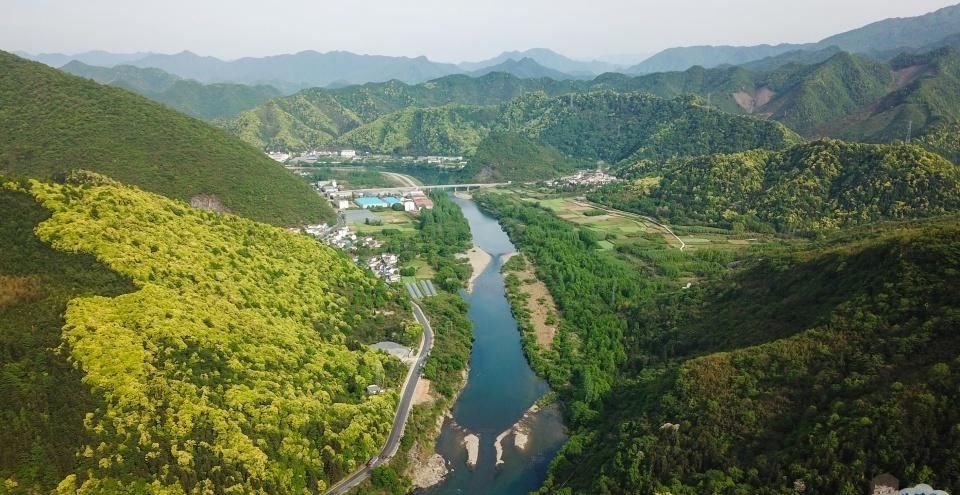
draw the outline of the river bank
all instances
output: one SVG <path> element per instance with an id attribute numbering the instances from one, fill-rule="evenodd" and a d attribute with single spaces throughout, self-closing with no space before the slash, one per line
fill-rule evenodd
<path id="1" fill-rule="evenodd" d="M 462 296 L 470 305 L 468 316 L 474 327 L 474 341 L 471 353 L 469 379 L 453 408 L 452 417 L 445 420 L 435 450 L 445 459 L 449 472 L 440 484 L 418 493 L 439 494 L 527 493 L 538 488 L 545 478 L 548 464 L 567 437 L 558 406 L 540 410 L 530 409 L 550 388 L 531 369 L 521 348 L 520 333 L 505 294 L 502 265 L 516 250 L 495 220 L 483 214 L 471 200 L 456 198 L 470 226 L 475 245 L 472 256 L 467 254 L 474 269 L 470 292 L 462 291 Z"/>

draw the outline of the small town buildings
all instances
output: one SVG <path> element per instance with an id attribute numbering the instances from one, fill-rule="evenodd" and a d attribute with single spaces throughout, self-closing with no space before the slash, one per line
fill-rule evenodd
<path id="1" fill-rule="evenodd" d="M 406 212 L 414 212 L 418 211 L 416 204 L 413 200 L 409 200 L 405 199 L 403 202 L 404 210 Z"/>
<path id="2" fill-rule="evenodd" d="M 333 200 L 333 202 L 334 206 L 338 209 L 345 209 L 349 208 L 350 204 L 348 200 L 344 199 L 337 199 Z"/>
<path id="3" fill-rule="evenodd" d="M 368 395 L 375 395 L 379 394 L 384 391 L 383 390 L 380 386 L 374 384 L 372 385 L 367 385 L 366 390 Z"/>
<path id="4" fill-rule="evenodd" d="M 340 151 L 340 156 L 346 158 L 352 158 L 357 156 L 357 152 L 355 150 L 349 149 L 345 149 Z"/>

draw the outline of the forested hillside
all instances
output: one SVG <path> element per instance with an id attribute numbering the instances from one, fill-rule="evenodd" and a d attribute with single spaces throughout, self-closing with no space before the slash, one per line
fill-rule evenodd
<path id="1" fill-rule="evenodd" d="M 960 210 L 960 167 L 918 146 L 857 144 L 831 140 L 823 140 L 776 152 L 758 150 L 741 153 L 704 156 L 673 162 L 655 185 L 635 186 L 629 183 L 606 187 L 593 194 L 592 199 L 619 208 L 656 216 L 678 224 L 705 224 L 741 231 L 773 231 L 801 234 L 808 234 L 882 220 L 934 216 Z"/>
<path id="2" fill-rule="evenodd" d="M 522 79 L 512 75 L 496 72 L 477 77 L 453 75 L 415 85 L 392 81 L 331 89 L 311 88 L 290 96 L 279 98 L 242 114 L 223 125 L 229 130 L 251 144 L 263 148 L 290 149 L 305 149 L 330 145 L 340 136 L 361 125 L 374 122 L 381 117 L 412 107 L 435 107 L 450 104 L 473 105 L 497 105 L 530 91 L 546 91 L 552 94 L 558 94 L 580 87 L 577 82 L 546 79 Z"/>
<path id="3" fill-rule="evenodd" d="M 661 99 L 645 93 L 619 93 L 608 91 L 597 91 L 552 98 L 537 92 L 514 100 L 502 107 L 499 125 L 503 128 L 543 142 L 572 157 L 614 163 L 628 159 L 632 161 L 643 159 L 665 160 L 672 157 L 763 148 L 780 149 L 801 139 L 780 124 L 745 116 L 739 116 L 710 110 L 693 98 Z"/>
<path id="4" fill-rule="evenodd" d="M 794 494 L 799 492 L 848 494 L 865 493 L 873 476 L 892 472 L 905 487 L 924 482 L 952 493 L 960 491 L 955 461 L 960 442 L 957 430 L 960 374 L 960 343 L 955 332 L 960 325 L 960 299 L 954 287 L 960 265 L 960 220 L 949 219 L 908 224 L 881 224 L 851 231 L 801 251 L 767 252 L 709 284 L 648 299 L 629 315 L 625 337 L 628 358 L 594 422 L 574 434 L 554 463 L 542 493 L 579 494 L 672 493 L 676 495 L 715 493 Z"/>
<path id="5" fill-rule="evenodd" d="M 3 224 L 1 277 L 5 282 L 0 304 L 3 349 L 0 413 L 6 424 L 0 449 L 0 476 L 9 490 L 46 493 L 58 484 L 64 493 L 144 492 L 169 493 L 200 491 L 261 493 L 321 491 L 377 453 L 392 423 L 404 367 L 400 362 L 362 346 L 389 336 L 414 344 L 420 327 L 408 325 L 399 295 L 340 255 L 310 238 L 237 217 L 192 209 L 184 204 L 116 183 L 99 175 L 79 171 L 68 176 L 66 183 L 7 183 L 0 197 L 13 222 Z M 387 387 L 388 393 L 368 397 L 364 387 L 374 383 Z"/>
<path id="6" fill-rule="evenodd" d="M 410 107 L 381 117 L 374 121 L 352 130 L 339 138 L 338 142 L 346 146 L 371 151 L 376 153 L 460 156 L 473 154 L 479 144 L 488 134 L 495 121 L 498 112 L 496 107 L 471 106 L 450 104 L 445 106 L 424 108 Z"/>
<path id="7" fill-rule="evenodd" d="M 215 128 L 124 90 L 101 85 L 0 51 L 0 127 L 8 131 L 0 134 L 0 172 L 11 175 L 50 178 L 72 169 L 83 168 L 103 173 L 123 182 L 188 202 L 194 199 L 215 204 L 246 217 L 276 224 L 315 223 L 332 217 L 332 210 L 306 183 L 284 170 L 258 150 Z"/>
<path id="8" fill-rule="evenodd" d="M 476 151 L 465 168 L 458 174 L 466 180 L 493 181 L 535 181 L 568 173 L 576 169 L 578 165 L 590 166 L 588 164 L 579 162 L 564 155 L 552 147 L 543 144 L 537 141 L 515 133 L 495 132 L 480 142 Z"/>

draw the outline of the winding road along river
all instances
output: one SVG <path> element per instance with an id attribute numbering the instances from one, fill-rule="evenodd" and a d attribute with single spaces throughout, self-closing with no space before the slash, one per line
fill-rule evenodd
<path id="1" fill-rule="evenodd" d="M 549 390 L 547 384 L 531 370 L 522 352 L 519 332 L 504 293 L 504 283 L 500 271 L 504 255 L 514 252 L 515 248 L 496 220 L 482 213 L 473 201 L 455 198 L 469 222 L 475 244 L 493 257 L 493 261 L 475 282 L 473 293 L 463 295 L 471 306 L 469 317 L 473 323 L 474 341 L 467 385 L 453 408 L 453 420 L 446 419 L 436 449 L 447 461 L 452 470 L 441 484 L 422 492 L 429 495 L 450 494 L 524 494 L 537 489 L 544 480 L 548 465 L 567 437 L 558 408 L 552 405 L 524 419 L 521 425 L 528 436 L 526 449 L 517 449 L 512 434 L 503 440 L 503 464 L 496 466 L 495 440 L 498 436 L 518 423 L 536 400 Z M 464 436 L 472 434 L 479 437 L 479 453 L 476 467 L 470 468 L 466 465 L 467 453 L 463 443 Z"/>

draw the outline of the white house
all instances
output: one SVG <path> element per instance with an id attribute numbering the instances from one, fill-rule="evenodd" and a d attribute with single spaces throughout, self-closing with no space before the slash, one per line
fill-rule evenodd
<path id="1" fill-rule="evenodd" d="M 404 211 L 407 212 L 414 212 L 418 211 L 417 207 L 415 202 L 411 200 L 405 200 L 404 202 L 403 200 Z"/>
<path id="2" fill-rule="evenodd" d="M 357 154 L 355 150 L 347 149 L 345 149 L 340 151 L 340 156 L 343 157 L 348 158 L 352 158 L 356 156 Z"/>

